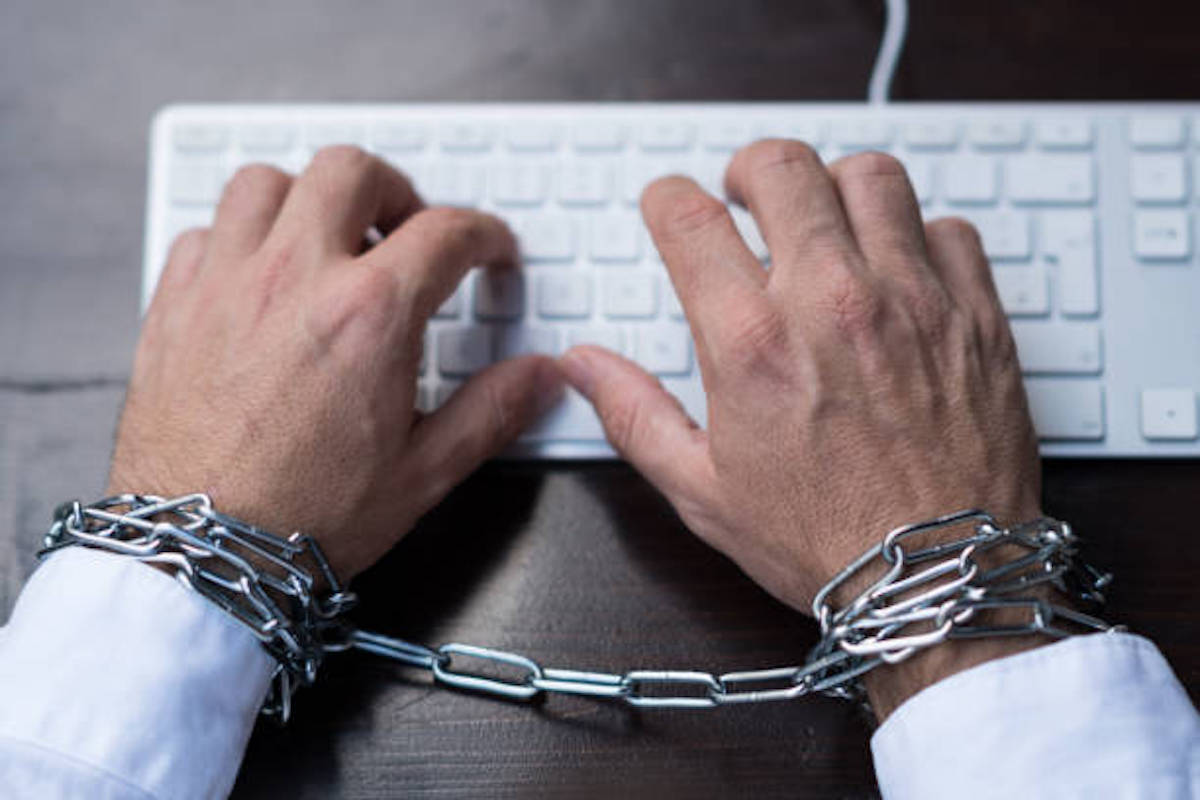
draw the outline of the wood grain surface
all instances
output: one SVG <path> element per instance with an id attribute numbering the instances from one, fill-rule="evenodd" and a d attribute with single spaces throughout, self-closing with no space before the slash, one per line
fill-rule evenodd
<path id="1" fill-rule="evenodd" d="M 100 491 L 136 332 L 147 126 L 152 112 L 165 102 L 211 100 L 860 99 L 878 41 L 882 3 L 862 0 L 455 0 L 154 3 L 15 0 L 6 4 L 0 31 L 0 618 L 5 617 L 33 563 L 31 552 L 55 503 Z M 361 582 L 362 623 L 429 642 L 465 641 L 515 649 L 552 664 L 610 669 L 689 666 L 713 671 L 796 662 L 815 638 L 813 625 L 781 607 L 684 529 L 663 500 L 625 465 L 603 463 L 563 466 L 492 464 L 467 483 Z M 292 726 L 256 730 L 234 796 L 239 798 L 514 797 L 874 797 L 867 726 L 853 710 L 830 700 L 705 712 L 639 712 L 609 704 L 560 698 L 525 706 L 431 687 L 423 675 L 350 654 L 331 661 L 319 688 L 301 696 Z M 1021 4 L 959 0 L 912 0 L 911 34 L 894 89 L 900 99 L 1194 99 L 1199 85 L 1195 3 L 1059 0 Z M 1158 641 L 1194 698 L 1200 693 L 1200 554 L 1193 508 L 1200 495 L 1199 463 L 1054 461 L 1046 464 L 1045 508 L 1073 522 L 1088 539 L 1088 555 L 1118 572 L 1112 615 Z"/>

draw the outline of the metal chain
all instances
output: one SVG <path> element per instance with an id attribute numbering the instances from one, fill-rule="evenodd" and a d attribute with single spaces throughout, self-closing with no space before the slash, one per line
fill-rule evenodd
<path id="1" fill-rule="evenodd" d="M 312 684 L 326 653 L 356 649 L 430 672 L 436 682 L 520 700 L 548 693 L 619 699 L 636 707 L 697 708 L 793 699 L 812 694 L 863 700 L 862 675 L 880 665 L 897 663 L 924 649 L 952 639 L 1039 634 L 1057 638 L 1077 632 L 1116 630 L 1096 617 L 1021 592 L 1046 584 L 1075 600 L 1100 603 L 1111 577 L 1077 560 L 1077 539 L 1067 523 L 1045 518 L 1004 530 L 984 511 L 968 510 L 894 530 L 830 581 L 813 600 L 813 611 L 823 634 L 803 665 L 716 674 L 691 670 L 634 670 L 622 674 L 547 667 L 521 654 L 454 642 L 431 648 L 349 626 L 339 619 L 357 600 L 337 580 L 315 541 L 299 533 L 283 539 L 215 511 L 207 495 L 197 494 L 169 499 L 138 495 L 111 497 L 90 505 L 75 502 L 59 507 L 39 557 L 67 546 L 85 546 L 173 567 L 182 583 L 211 600 L 248 627 L 280 663 L 263 713 L 289 718 L 291 697 L 298 686 Z M 909 550 L 904 542 L 932 531 L 969 525 L 970 533 L 952 541 Z M 840 608 L 833 606 L 832 595 L 873 568 L 883 573 Z M 458 657 L 518 671 L 509 679 L 455 666 Z M 1002 625 L 981 623 L 976 617 L 1002 609 L 1026 613 L 1027 621 Z M 985 570 L 977 556 L 1005 546 L 1021 554 Z M 304 560 L 316 566 L 316 575 L 299 567 Z"/>

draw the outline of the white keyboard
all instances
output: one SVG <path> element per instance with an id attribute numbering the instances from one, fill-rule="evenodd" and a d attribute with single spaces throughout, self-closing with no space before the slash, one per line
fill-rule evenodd
<path id="1" fill-rule="evenodd" d="M 470 374 L 496 359 L 527 352 L 559 353 L 574 343 L 596 342 L 624 353 L 661 378 L 703 425 L 705 401 L 688 331 L 670 283 L 637 213 L 637 198 L 647 182 L 663 173 L 686 173 L 720 196 L 722 171 L 734 149 L 762 136 L 798 137 L 816 146 L 827 161 L 862 148 L 889 151 L 905 162 L 926 216 L 963 215 L 980 229 L 1015 336 L 1043 454 L 1055 456 L 1200 456 L 1196 400 L 1200 385 L 1200 274 L 1196 242 L 1200 192 L 1200 104 L 803 104 L 564 104 L 198 105 L 168 107 L 155 118 L 152 133 L 142 302 L 150 298 L 170 242 L 182 229 L 209 224 L 222 185 L 243 163 L 266 162 L 297 172 L 321 145 L 350 142 L 375 151 L 409 174 L 427 202 L 485 208 L 508 220 L 521 238 L 525 268 L 501 277 L 474 272 L 430 324 L 419 398 L 424 407 L 434 408 Z M 551 458 L 611 457 L 592 410 L 571 394 L 515 449 L 518 455 Z M 765 249 L 748 215 L 736 213 L 746 241 L 765 259 Z"/>

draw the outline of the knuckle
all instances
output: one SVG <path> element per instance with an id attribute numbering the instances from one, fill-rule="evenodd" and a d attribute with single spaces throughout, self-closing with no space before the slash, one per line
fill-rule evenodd
<path id="1" fill-rule="evenodd" d="M 633 452 L 636 447 L 641 422 L 644 412 L 640 401 L 635 397 L 627 397 L 608 405 L 600 414 L 602 424 L 610 441 L 619 452 L 626 454 Z"/>
<path id="2" fill-rule="evenodd" d="M 315 328 L 322 340 L 333 338 L 354 326 L 371 332 L 372 340 L 377 342 L 379 331 L 395 323 L 395 315 L 391 313 L 392 301 L 397 293 L 397 279 L 392 271 L 365 266 L 360 269 L 353 269 L 339 275 L 330 287 L 322 292 L 323 301 L 311 306 Z"/>
<path id="3" fill-rule="evenodd" d="M 892 155 L 877 151 L 866 151 L 846 157 L 839 162 L 837 170 L 843 178 L 857 179 L 879 177 L 891 178 L 906 177 L 907 173 L 902 163 Z"/>
<path id="4" fill-rule="evenodd" d="M 232 197 L 253 196 L 280 191 L 284 187 L 290 182 L 290 177 L 280 170 L 269 165 L 256 163 L 242 166 L 233 175 L 226 188 L 226 193 Z"/>
<path id="5" fill-rule="evenodd" d="M 823 164 L 819 155 L 813 147 L 801 141 L 784 139 L 765 139 L 750 144 L 739 153 L 748 170 L 753 173 L 783 169 L 793 169 L 798 168 L 803 170 L 824 169 Z"/>
<path id="6" fill-rule="evenodd" d="M 361 148 L 353 145 L 343 144 L 324 146 L 315 153 L 310 164 L 310 169 L 316 172 L 326 174 L 340 174 L 344 173 L 355 174 L 365 171 L 373 160 L 373 156 Z"/>
<path id="7" fill-rule="evenodd" d="M 935 339 L 940 339 L 947 329 L 951 307 L 946 293 L 937 286 L 923 283 L 909 290 L 906 300 L 907 307 L 919 327 Z"/>
<path id="8" fill-rule="evenodd" d="M 734 311 L 728 321 L 727 345 L 728 358 L 744 371 L 758 375 L 783 377 L 790 371 L 789 346 L 789 330 L 785 319 L 779 314 L 750 309 L 742 311 Z"/>
<path id="9" fill-rule="evenodd" d="M 193 228 L 180 233 L 171 244 L 163 270 L 162 283 L 182 285 L 191 281 L 199 267 L 205 253 L 209 232 L 208 228 Z"/>
<path id="10" fill-rule="evenodd" d="M 961 217 L 952 216 L 936 219 L 927 224 L 926 229 L 928 238 L 937 238 L 964 244 L 982 253 L 982 240 L 976 227 L 969 221 Z"/>
<path id="11" fill-rule="evenodd" d="M 500 449 L 520 433 L 520 421 L 518 415 L 513 413 L 511 401 L 506 397 L 504 392 L 493 382 L 487 382 L 485 386 L 485 398 L 491 423 L 487 428 L 488 441 L 484 445 L 489 452 Z"/>
<path id="12" fill-rule="evenodd" d="M 990 343 L 989 350 L 996 366 L 1001 369 L 1016 369 L 1018 362 L 1018 354 L 1015 340 L 1007 323 L 1002 316 L 999 323 L 993 323 L 993 329 L 985 331 L 983 335 Z"/>
<path id="13" fill-rule="evenodd" d="M 451 238 L 463 242 L 469 247 L 477 245 L 486 234 L 488 224 L 491 223 L 491 218 L 478 212 L 464 208 L 448 206 L 436 206 L 421 210 L 411 219 L 411 224 L 436 238 Z"/>
<path id="14" fill-rule="evenodd" d="M 874 288 L 861 278 L 851 275 L 845 275 L 835 280 L 827 295 L 827 303 L 838 331 L 847 337 L 857 338 L 878 333 L 882 328 L 882 319 L 885 307 L 882 299 Z"/>
<path id="15" fill-rule="evenodd" d="M 701 191 L 679 192 L 669 205 L 662 213 L 660 219 L 660 229 L 665 236 L 676 238 L 683 238 L 705 229 L 728 217 L 728 212 L 724 204 L 715 198 Z"/>

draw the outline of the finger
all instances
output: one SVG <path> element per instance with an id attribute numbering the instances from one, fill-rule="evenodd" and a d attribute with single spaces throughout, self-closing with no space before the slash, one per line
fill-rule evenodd
<path id="1" fill-rule="evenodd" d="M 1000 310 L 1000 303 L 989 263 L 984 253 L 979 234 L 969 222 L 959 218 L 942 218 L 929 223 L 924 227 L 930 266 L 937 274 L 952 298 L 959 304 L 980 313 L 995 314 Z"/>
<path id="2" fill-rule="evenodd" d="M 725 175 L 726 191 L 733 200 L 748 207 L 762 233 L 772 258 L 772 282 L 778 278 L 789 283 L 798 272 L 809 282 L 814 270 L 856 267 L 858 250 L 834 182 L 816 152 L 805 143 L 789 140 L 762 140 L 739 150 L 731 161 Z"/>
<path id="3" fill-rule="evenodd" d="M 928 265 L 919 207 L 904 166 L 892 156 L 876 152 L 864 152 L 840 159 L 829 166 L 829 171 L 840 195 L 843 208 L 852 233 L 870 269 L 906 284 L 930 281 L 934 277 Z"/>
<path id="4" fill-rule="evenodd" d="M 252 164 L 240 168 L 225 186 L 216 212 L 212 235 L 214 251 L 224 256 L 238 257 L 248 255 L 258 250 L 273 226 L 293 182 L 292 176 L 266 164 Z M 218 258 L 219 263 L 228 263 L 226 258 Z"/>
<path id="5" fill-rule="evenodd" d="M 722 322 L 729 307 L 751 308 L 765 303 L 763 291 L 768 276 L 738 232 L 725 205 L 687 178 L 673 176 L 654 181 L 643 193 L 641 202 L 644 218 L 691 325 L 693 336 L 702 355 L 707 353 L 706 341 L 719 334 Z"/>
<path id="6" fill-rule="evenodd" d="M 296 181 L 284 204 L 272 233 L 291 241 L 301 238 L 312 242 L 327 252 L 357 254 L 366 232 L 372 226 L 389 231 L 422 206 L 408 178 L 380 159 L 356 147 L 338 145 L 320 149 Z M 318 258 L 319 263 L 332 263 Z"/>
<path id="7" fill-rule="evenodd" d="M 636 364 L 600 347 L 580 346 L 571 349 L 558 361 L 568 382 L 593 404 L 601 420 L 608 440 L 617 451 L 670 499 L 701 497 L 714 482 L 707 435 L 687 414 L 677 399 L 665 390 L 660 383 Z"/>
<path id="8" fill-rule="evenodd" d="M 441 408 L 429 415 L 413 428 L 411 458 L 424 475 L 422 508 L 430 508 L 486 460 L 498 454 L 515 440 L 532 423 L 559 400 L 563 386 L 562 376 L 554 361 L 544 356 L 525 356 L 498 363 L 475 375 L 456 391 Z"/>
<path id="9" fill-rule="evenodd" d="M 156 296 L 160 294 L 168 294 L 187 287 L 193 282 L 206 256 L 212 234 L 209 228 L 192 228 L 179 234 L 172 243 L 156 287 Z"/>
<path id="10" fill-rule="evenodd" d="M 418 313 L 422 321 L 430 316 L 455 290 L 467 270 L 474 266 L 511 266 L 517 261 L 517 243 L 514 235 L 504 222 L 496 216 L 469 209 L 450 207 L 433 207 L 419 211 L 361 258 L 365 262 L 395 271 L 404 287 L 413 294 Z"/>

